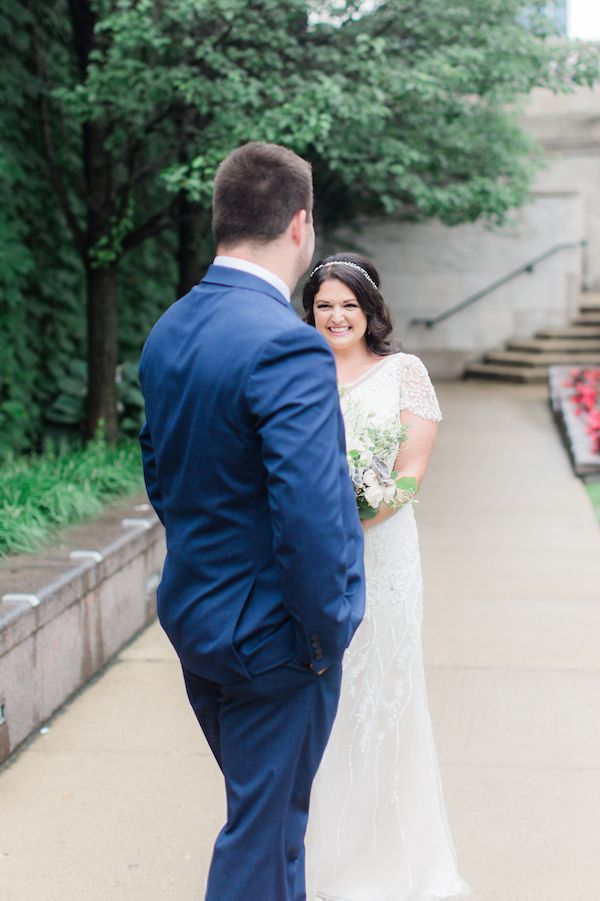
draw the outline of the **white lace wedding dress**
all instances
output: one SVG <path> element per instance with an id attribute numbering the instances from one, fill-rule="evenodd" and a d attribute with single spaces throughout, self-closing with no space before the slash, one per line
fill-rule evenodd
<path id="1" fill-rule="evenodd" d="M 468 886 L 460 879 L 446 817 L 426 693 L 421 645 L 422 583 L 417 532 L 413 509 L 410 505 L 365 533 L 365 556 L 367 600 L 365 617 L 345 655 L 340 703 L 332 734 L 313 787 L 306 844 L 307 901 L 437 901 L 468 893 Z M 384 358 L 353 383 L 342 387 L 341 394 L 349 450 L 353 443 L 352 424 L 369 417 L 375 425 L 386 428 L 397 422 L 402 409 L 437 422 L 441 415 L 436 396 L 423 363 L 412 355 L 398 353 Z"/>

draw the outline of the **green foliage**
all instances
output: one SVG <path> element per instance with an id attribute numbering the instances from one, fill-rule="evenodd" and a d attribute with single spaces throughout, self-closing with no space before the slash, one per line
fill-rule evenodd
<path id="1" fill-rule="evenodd" d="M 118 371 L 118 399 L 117 408 L 119 416 L 119 427 L 122 434 L 132 437 L 137 437 L 144 420 L 144 398 L 139 383 L 137 368 L 137 364 L 129 362 L 121 365 Z"/>
<path id="2" fill-rule="evenodd" d="M 26 334 L 26 307 L 23 286 L 33 267 L 33 260 L 24 240 L 26 232 L 21 216 L 20 206 L 14 199 L 22 188 L 22 171 L 15 160 L 9 157 L 6 149 L 0 147 L 0 289 L 2 302 L 0 308 L 0 345 L 3 349 L 0 358 L 0 459 L 12 449 L 20 450 L 26 447 L 31 433 L 27 415 L 28 402 L 32 391 L 33 371 L 35 357 L 28 345 Z"/>
<path id="3" fill-rule="evenodd" d="M 172 230 L 167 230 L 159 237 L 145 242 L 137 247 L 122 260 L 119 273 L 119 308 L 118 312 L 119 334 L 119 361 L 137 361 L 149 330 L 160 315 L 176 298 L 177 271 L 176 258 L 176 239 Z"/>
<path id="4" fill-rule="evenodd" d="M 451 224 L 485 217 L 498 222 L 525 197 L 533 170 L 531 144 L 519 129 L 514 104 L 538 85 L 566 91 L 576 83 L 593 83 L 598 74 L 598 52 L 553 40 L 547 4 L 510 0 L 485 0 L 447 5 L 447 0 L 395 0 L 379 3 L 242 0 L 173 0 L 167 5 L 121 0 L 98 4 L 97 39 L 85 79 L 56 86 L 52 92 L 66 115 L 83 123 L 94 119 L 110 125 L 109 145 L 117 176 L 122 174 L 120 200 L 93 252 L 97 263 L 111 260 L 126 248 L 148 207 L 131 195 L 133 184 L 151 174 L 155 204 L 166 204 L 166 195 L 182 191 L 209 208 L 214 172 L 221 159 L 238 144 L 253 139 L 284 143 L 311 159 L 315 166 L 318 214 L 321 221 L 333 224 L 364 213 L 392 213 L 423 217 L 436 216 Z M 132 162 L 130 174 L 122 168 L 129 155 Z"/>
<path id="5" fill-rule="evenodd" d="M 102 438 L 97 438 L 85 447 L 67 450 L 48 445 L 42 455 L 35 457 L 24 456 L 6 461 L 0 468 L 0 556 L 10 553 L 34 551 L 43 541 L 48 540 L 56 528 L 74 523 L 101 511 L 103 502 L 124 494 L 136 492 L 142 488 L 141 454 L 137 440 L 110 447 Z"/>
<path id="6" fill-rule="evenodd" d="M 134 219 L 134 201 L 130 197 L 127 203 L 127 209 L 119 216 L 114 215 L 109 218 L 106 232 L 99 238 L 97 242 L 90 250 L 89 254 L 91 265 L 95 268 L 103 268 L 119 260 L 123 253 L 123 239 L 132 230 Z"/>
<path id="7" fill-rule="evenodd" d="M 87 363 L 83 360 L 70 360 L 67 370 L 60 374 L 56 382 L 56 388 L 58 392 L 44 415 L 48 423 L 61 427 L 66 427 L 76 435 L 84 415 L 84 407 L 87 388 Z"/>
<path id="8" fill-rule="evenodd" d="M 10 49 L 5 58 L 0 91 L 0 343 L 0 462 L 12 452 L 39 450 L 44 436 L 77 438 L 81 430 L 86 389 L 85 372 L 80 366 L 86 355 L 85 270 L 59 207 L 44 152 L 36 96 L 39 81 L 32 76 L 29 13 L 18 3 L 9 3 L 0 20 L 0 38 Z M 152 238 L 129 255 L 120 274 L 121 307 L 119 317 L 120 361 L 136 361 L 149 326 L 173 299 L 176 280 L 175 245 L 172 234 L 166 232 L 160 242 Z M 66 55 L 69 38 L 64 9 L 47 7 L 40 12 L 44 35 L 45 64 L 51 67 L 47 77 L 72 79 L 72 71 Z M 70 198 L 81 216 L 77 198 L 80 125 L 57 114 L 51 123 L 56 130 Z M 112 255 L 108 243 L 99 242 L 96 261 L 103 263 Z M 120 416 L 132 435 L 131 416 Z M 147 196 L 139 198 L 146 205 Z"/>
<path id="9" fill-rule="evenodd" d="M 27 173 L 21 157 L 22 142 L 14 139 L 19 135 L 19 123 L 24 111 L 25 100 L 21 86 L 22 67 L 15 56 L 9 56 L 3 69 L 3 77 L 0 81 L 0 345 L 2 349 L 0 356 L 0 459 L 13 449 L 18 452 L 27 446 L 35 426 L 29 419 L 29 404 L 35 377 L 35 357 L 27 341 L 27 311 L 25 286 L 34 268 L 34 259 L 27 242 L 28 232 L 25 216 L 27 208 Z M 0 43 L 4 44 L 7 30 L 4 18 L 0 16 Z"/>
<path id="10" fill-rule="evenodd" d="M 2 346 L 0 357 L 0 462 L 12 452 L 39 448 L 44 427 L 43 412 L 68 361 L 85 344 L 85 313 L 82 302 L 82 271 L 68 234 L 51 185 L 42 153 L 31 79 L 28 69 L 28 13 L 19 3 L 8 3 L 0 20 L 0 41 L 11 50 L 5 56 L 0 91 L 0 339 Z M 60 61 L 60 46 L 52 47 L 53 58 Z M 68 155 L 68 142 L 64 143 L 64 153 Z"/>
<path id="11" fill-rule="evenodd" d="M 518 127 L 519 102 L 537 85 L 560 91 L 598 79 L 598 50 L 553 39 L 546 0 L 389 0 L 377 3 L 342 0 L 175 0 L 82 0 L 77 3 L 6 0 L 0 20 L 0 39 L 6 48 L 0 92 L 0 424 L 0 460 L 12 450 L 40 449 L 45 431 L 79 430 L 83 408 L 81 361 L 87 358 L 86 278 L 92 269 L 119 265 L 119 327 L 117 363 L 122 374 L 120 423 L 128 435 L 137 429 L 139 396 L 130 372 L 151 324 L 174 298 L 177 279 L 177 210 L 182 194 L 199 203 L 202 220 L 197 257 L 211 258 L 210 201 L 214 172 L 220 160 L 236 145 L 252 139 L 285 143 L 312 161 L 316 188 L 316 219 L 322 227 L 345 225 L 360 216 L 389 213 L 410 218 L 437 217 L 450 225 L 483 217 L 497 223 L 526 198 L 537 153 Z M 75 10 L 87 11 L 95 22 L 87 53 L 83 53 L 86 17 L 72 18 Z"/>
<path id="12" fill-rule="evenodd" d="M 596 482 L 597 483 L 587 483 L 586 486 L 589 495 L 599 520 L 600 522 L 600 483 Z"/>
<path id="13" fill-rule="evenodd" d="M 46 421 L 51 426 L 46 432 L 55 439 L 77 441 L 80 435 L 80 427 L 84 414 L 84 409 L 87 386 L 87 363 L 83 360 L 70 360 L 68 368 L 57 380 L 56 386 L 58 393 L 44 414 Z M 136 439 L 142 425 L 144 416 L 144 401 L 139 382 L 136 363 L 126 362 L 119 366 L 117 372 L 119 429 L 121 434 Z"/>
<path id="14" fill-rule="evenodd" d="M 499 223 L 525 199 L 536 163 L 532 145 L 518 127 L 516 103 L 537 86 L 567 91 L 576 83 L 592 83 L 598 74 L 598 51 L 551 40 L 548 20 L 518 0 L 482 0 L 448 5 L 447 0 L 390 0 L 359 19 L 347 20 L 339 29 L 328 25 L 338 57 L 336 65 L 326 44 L 316 48 L 327 66 L 335 64 L 331 107 L 321 112 L 330 125 L 315 144 L 321 218 L 333 225 L 364 212 L 391 213 L 417 218 L 435 216 L 450 225 L 483 217 Z M 527 8 L 529 12 L 526 28 L 522 11 Z"/>
<path id="15" fill-rule="evenodd" d="M 231 149 L 249 138 L 285 143 L 312 160 L 315 175 L 317 220 L 333 227 L 361 215 L 393 213 L 412 218 L 437 217 L 450 225 L 483 217 L 498 223 L 525 199 L 537 161 L 534 147 L 519 128 L 517 102 L 535 87 L 545 86 L 558 91 L 594 82 L 598 75 L 598 51 L 553 40 L 551 24 L 543 11 L 548 5 L 511 0 L 483 0 L 448 5 L 446 0 L 392 0 L 378 4 L 317 3 L 311 19 L 303 18 L 304 3 L 225 4 L 233 16 L 226 41 L 209 34 L 198 50 L 216 74 L 209 79 L 192 70 L 184 90 L 189 102 L 211 115 L 203 130 L 202 148 L 185 163 L 178 161 L 162 173 L 169 190 L 182 189 L 208 204 L 216 164 Z"/>

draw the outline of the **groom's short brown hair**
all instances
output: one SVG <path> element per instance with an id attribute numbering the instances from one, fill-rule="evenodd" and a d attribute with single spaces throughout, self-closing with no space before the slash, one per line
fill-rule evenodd
<path id="1" fill-rule="evenodd" d="M 313 200 L 311 165 L 288 148 L 274 144 L 252 142 L 238 148 L 222 161 L 216 173 L 213 196 L 213 232 L 217 245 L 232 246 L 237 243 L 247 241 L 263 244 L 274 240 L 284 232 L 295 213 L 304 208 L 311 215 Z"/>

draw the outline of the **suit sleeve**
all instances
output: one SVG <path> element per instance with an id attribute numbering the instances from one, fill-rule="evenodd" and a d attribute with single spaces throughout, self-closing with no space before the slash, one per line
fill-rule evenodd
<path id="1" fill-rule="evenodd" d="M 158 482 L 155 454 L 147 421 L 145 421 L 140 432 L 139 437 L 142 453 L 144 479 L 149 500 L 160 520 L 164 524 L 164 512 L 163 501 Z"/>
<path id="2" fill-rule="evenodd" d="M 349 555 L 355 555 L 357 542 L 362 557 L 362 536 L 355 541 L 358 518 L 355 506 L 350 515 L 354 521 L 345 524 L 349 480 L 343 442 L 339 433 L 340 413 L 334 362 L 328 347 L 315 330 L 303 326 L 280 336 L 263 347 L 251 369 L 247 386 L 247 402 L 261 441 L 262 460 L 267 474 L 267 490 L 272 523 L 275 559 L 280 573 L 284 604 L 296 622 L 299 641 L 299 657 L 319 670 L 340 660 L 355 627 L 351 599 L 347 596 L 350 567 Z"/>

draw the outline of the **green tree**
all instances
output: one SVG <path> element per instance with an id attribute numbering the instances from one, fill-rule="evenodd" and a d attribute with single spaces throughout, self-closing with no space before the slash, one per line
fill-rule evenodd
<path id="1" fill-rule="evenodd" d="M 320 110 L 325 125 L 314 148 L 321 219 L 334 225 L 365 213 L 391 213 L 408 218 L 438 217 L 448 225 L 484 218 L 502 223 L 509 211 L 524 202 L 539 160 L 535 147 L 523 132 L 519 120 L 523 100 L 535 87 L 546 87 L 558 92 L 571 90 L 575 84 L 593 84 L 599 76 L 598 48 L 556 39 L 549 2 L 532 3 L 519 0 L 473 0 L 450 3 L 445 0 L 390 0 L 376 4 L 348 3 L 334 21 L 324 24 L 314 43 L 315 69 L 332 73 L 330 107 Z"/>
<path id="2" fill-rule="evenodd" d="M 217 2 L 174 0 L 168 4 L 123 0 L 72 0 L 49 6 L 35 0 L 28 3 L 30 44 L 28 62 L 39 110 L 39 122 L 49 176 L 85 272 L 87 302 L 88 386 L 86 432 L 89 437 L 103 419 L 108 439 L 116 437 L 117 295 L 119 265 L 124 255 L 179 221 L 181 282 L 190 278 L 190 256 L 207 233 L 208 186 L 217 161 L 233 146 L 229 122 L 243 120 L 246 132 L 258 126 L 264 108 L 270 104 L 271 81 L 260 76 L 271 65 L 273 78 L 292 70 L 300 61 L 298 42 L 288 36 L 306 29 L 306 4 L 293 0 L 285 6 L 273 2 L 253 3 L 249 8 L 237 0 Z M 48 48 L 56 43 L 63 49 L 58 58 Z M 198 155 L 198 147 L 210 148 Z"/>
<path id="3" fill-rule="evenodd" d="M 540 4 L 510 0 L 472 0 L 448 5 L 446 0 L 394 0 L 378 3 L 249 0 L 62 0 L 50 5 L 27 0 L 27 47 L 16 49 L 26 60 L 47 172 L 85 273 L 89 383 L 86 423 L 88 436 L 103 418 L 109 439 L 116 434 L 117 298 L 121 260 L 156 235 L 176 235 L 180 289 L 187 288 L 210 253 L 210 190 L 217 164 L 234 146 L 252 139 L 285 143 L 313 161 L 318 222 L 332 227 L 360 215 L 386 212 L 415 217 L 437 216 L 449 224 L 485 217 L 499 221 L 526 196 L 533 167 L 531 147 L 516 123 L 515 103 L 537 85 L 565 91 L 575 83 L 592 83 L 597 76 L 597 51 L 556 41 Z"/>

